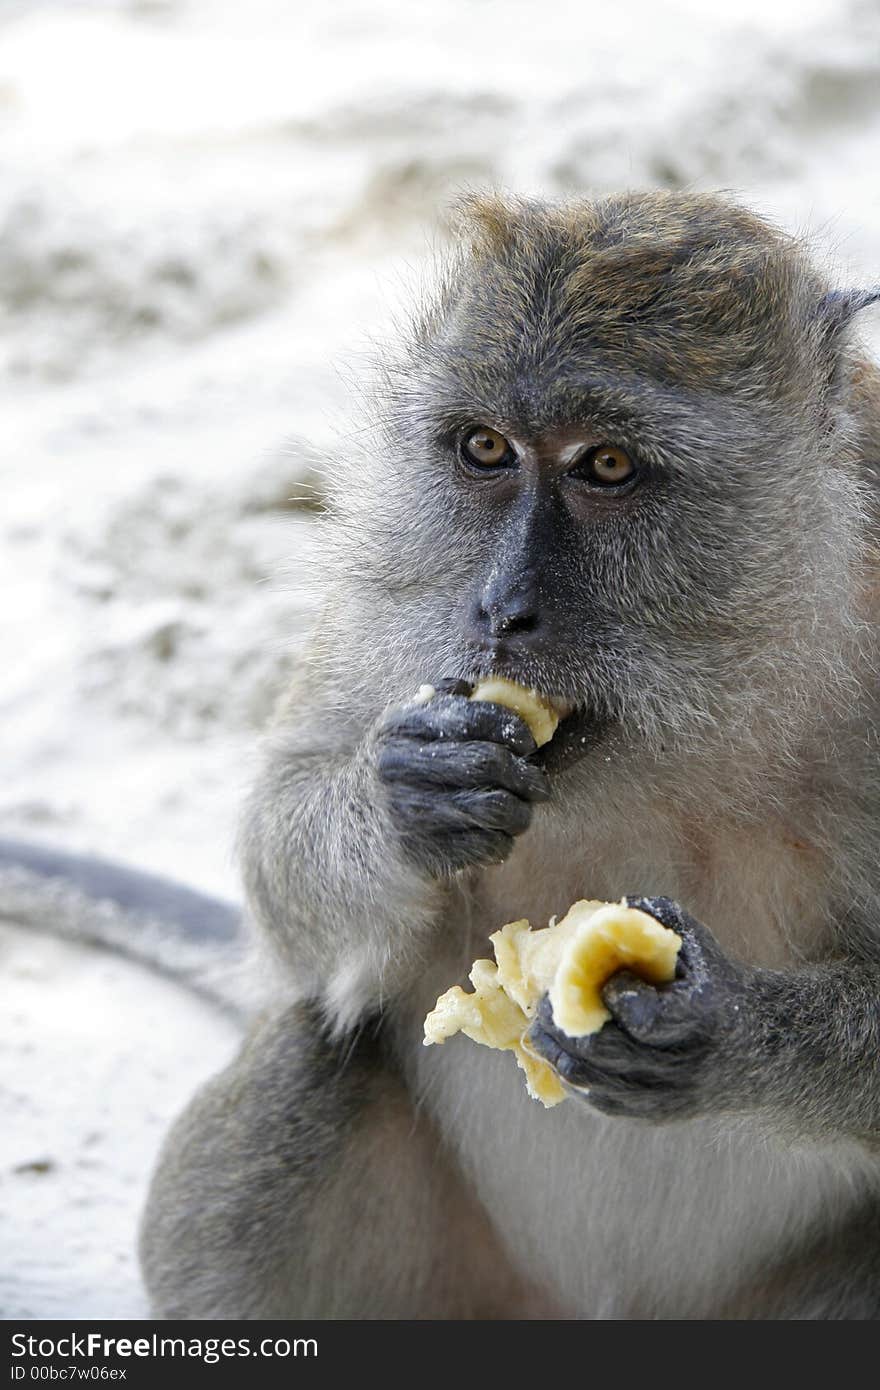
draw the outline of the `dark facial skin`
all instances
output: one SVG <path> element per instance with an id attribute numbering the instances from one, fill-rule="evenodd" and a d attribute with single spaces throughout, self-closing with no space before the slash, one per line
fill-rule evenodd
<path id="1" fill-rule="evenodd" d="M 487 464 L 476 457 L 469 443 L 482 435 L 467 428 L 459 435 L 454 466 L 460 491 L 491 525 L 494 543 L 464 603 L 461 625 L 472 673 L 499 673 L 552 697 L 569 695 L 561 654 L 583 645 L 584 635 L 602 630 L 601 586 L 595 582 L 590 558 L 605 531 L 620 531 L 639 504 L 639 491 L 646 478 L 646 467 L 611 441 L 582 428 L 547 430 L 535 435 L 491 432 L 507 449 L 500 459 Z"/>
<path id="2" fill-rule="evenodd" d="M 467 435 L 479 437 L 479 432 L 466 432 L 459 444 L 459 469 L 482 508 L 498 517 L 500 544 L 492 565 L 470 602 L 468 636 L 476 652 L 487 654 L 496 670 L 507 661 L 515 666 L 527 652 L 555 656 L 563 634 L 558 583 L 560 572 L 570 567 L 586 532 L 597 526 L 620 524 L 645 471 L 624 451 L 595 436 L 578 431 L 557 431 L 542 435 L 534 442 L 510 437 L 503 459 L 490 464 L 478 462 L 468 447 Z M 615 463 L 621 476 L 614 476 Z"/>

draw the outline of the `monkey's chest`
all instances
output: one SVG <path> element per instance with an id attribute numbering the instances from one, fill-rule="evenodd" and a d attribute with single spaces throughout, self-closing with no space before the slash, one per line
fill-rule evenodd
<path id="1" fill-rule="evenodd" d="M 851 1180 L 820 1150 L 792 1153 L 773 1148 L 746 1125 L 687 1122 L 657 1126 L 603 1116 L 575 1097 L 548 1110 L 528 1097 L 513 1056 L 480 1048 L 459 1035 L 438 1048 L 414 1045 L 407 1055 L 412 1087 L 439 1126 L 510 1254 L 515 1267 L 549 1294 L 559 1306 L 577 1317 L 658 1317 L 707 1316 L 723 1308 L 752 1269 L 772 1263 L 785 1238 L 813 1213 L 845 1210 Z"/>
<path id="2" fill-rule="evenodd" d="M 769 968 L 781 968 L 820 953 L 828 919 L 828 866 L 805 837 L 786 825 L 698 824 L 669 804 L 648 808 L 622 796 L 601 815 L 590 805 L 576 826 L 537 822 L 518 843 L 506 863 L 483 872 L 474 887 L 466 944 L 478 955 L 486 955 L 485 939 L 507 921 L 528 918 L 534 927 L 545 926 L 553 914 L 561 918 L 579 898 L 615 901 L 628 894 L 671 897 L 709 928 L 732 957 Z"/>
<path id="3" fill-rule="evenodd" d="M 526 916 L 537 926 L 581 897 L 615 900 L 627 893 L 663 894 L 677 899 L 712 930 L 732 956 L 780 968 L 819 942 L 824 914 L 822 868 L 798 842 L 787 846 L 782 833 L 706 828 L 698 839 L 669 812 L 652 816 L 620 801 L 609 814 L 591 821 L 587 811 L 571 837 L 537 821 L 506 864 L 483 874 L 452 914 L 404 1029 L 403 1054 L 413 1092 L 434 1118 L 521 1272 L 540 1283 L 560 1305 L 580 1317 L 706 1316 L 720 1309 L 756 1268 L 772 1263 L 785 1241 L 810 1215 L 847 1210 L 853 1175 L 825 1150 L 776 1147 L 748 1121 L 689 1121 L 658 1125 L 604 1116 L 574 1097 L 548 1110 L 529 1098 L 513 1056 L 478 1046 L 459 1034 L 441 1046 L 421 1047 L 421 1021 L 439 993 L 465 976 L 474 958 L 491 954 L 487 936 L 505 922 Z"/>

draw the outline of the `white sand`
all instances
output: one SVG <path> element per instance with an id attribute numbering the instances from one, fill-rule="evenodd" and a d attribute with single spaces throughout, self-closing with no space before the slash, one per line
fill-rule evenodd
<path id="1" fill-rule="evenodd" d="M 543 193 L 656 185 L 724 186 L 832 250 L 847 284 L 880 281 L 880 6 L 873 0 L 741 0 L 735 5 L 473 0 L 436 5 L 342 0 L 321 10 L 276 0 L 152 0 L 57 4 L 6 3 L 0 25 L 0 487 L 0 640 L 11 655 L 0 676 L 0 831 L 85 848 L 235 895 L 231 837 L 258 730 L 294 658 L 306 615 L 297 577 L 313 520 L 289 498 L 306 494 L 354 427 L 353 388 L 367 339 L 388 332 L 392 308 L 418 280 L 440 227 L 438 209 L 457 187 L 493 183 Z M 230 1038 L 209 1012 L 131 967 L 39 942 L 39 988 L 22 975 L 22 942 L 2 958 L 5 1044 L 27 1035 L 33 1070 L 6 1122 L 0 1157 L 0 1200 L 40 1196 L 41 1231 L 7 1283 L 34 1314 L 85 1311 L 120 1315 L 139 1306 L 130 1266 L 131 1222 L 146 1149 L 199 1073 L 217 1064 Z M 58 1071 L 50 1019 L 79 1029 L 85 1002 L 107 1007 L 77 1096 L 75 1067 Z M 100 1139 L 102 1183 L 89 1186 L 75 1165 L 87 1132 L 110 1135 L 115 1085 L 125 1094 L 128 1147 Z M 178 1025 L 192 1041 L 193 1073 L 164 1080 Z M 11 1174 L 16 1163 L 45 1153 L 56 1167 L 43 1174 Z M 65 1255 L 47 1235 L 59 1221 L 70 1237 Z M 115 1014 L 115 970 L 131 1005 Z M 880 341 L 877 313 L 865 329 Z M 108 1094 L 96 1095 L 106 1065 Z"/>
<path id="2" fill-rule="evenodd" d="M 3 1318 L 139 1317 L 148 1315 L 136 1272 L 134 1238 L 146 1182 L 167 1124 L 199 1083 L 231 1057 L 237 1034 L 232 1024 L 185 990 L 101 949 L 74 946 L 0 924 L 0 974 L 4 983 L 2 1083 L 3 1134 L 0 1179 L 0 1313 Z"/>

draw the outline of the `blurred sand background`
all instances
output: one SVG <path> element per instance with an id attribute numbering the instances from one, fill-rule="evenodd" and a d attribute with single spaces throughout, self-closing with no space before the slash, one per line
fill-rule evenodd
<path id="1" fill-rule="evenodd" d="M 508 0 L 450 0 L 445 4 L 344 0 L 320 8 L 274 0 L 0 1 L 0 642 L 0 832 L 91 851 L 236 896 L 231 842 L 259 731 L 292 664 L 308 617 L 298 582 L 325 472 L 358 428 L 358 377 L 444 243 L 443 207 L 463 188 L 497 186 L 551 195 L 639 187 L 728 188 L 818 246 L 848 285 L 880 281 L 880 0 L 738 0 L 738 4 Z M 14 1255 L 0 1281 L 5 1316 L 125 1316 L 142 1310 L 130 1247 L 145 1173 L 166 1118 L 233 1044 L 230 1026 L 133 966 L 7 931 L 0 939 L 7 1054 L 14 1068 L 7 1155 L 0 1156 L 0 1239 Z M 39 1099 L 48 1084 L 64 1106 Z M 878 315 L 864 329 L 880 343 Z"/>

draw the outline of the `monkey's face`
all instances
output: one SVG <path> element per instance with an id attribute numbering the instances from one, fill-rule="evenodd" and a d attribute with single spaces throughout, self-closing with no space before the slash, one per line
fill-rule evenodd
<path id="1" fill-rule="evenodd" d="M 822 545 L 821 501 L 780 485 L 776 470 L 802 465 L 804 443 L 791 461 L 785 456 L 790 440 L 772 440 L 769 420 L 736 422 L 734 441 L 724 437 L 722 410 L 706 404 L 706 415 L 674 427 L 672 410 L 662 411 L 648 382 L 641 394 L 653 398 L 654 411 L 638 422 L 631 411 L 640 394 L 634 377 L 627 385 L 629 417 L 592 403 L 536 429 L 513 412 L 497 411 L 459 427 L 434 451 L 435 484 L 444 477 L 441 515 L 446 540 L 436 555 L 444 580 L 445 642 L 456 650 L 452 673 L 468 676 L 494 671 L 577 705 L 596 719 L 661 716 L 661 725 L 675 724 L 682 705 L 708 713 L 727 683 L 738 684 L 739 670 L 774 643 L 782 643 L 803 599 L 805 537 Z"/>
<path id="2" fill-rule="evenodd" d="M 592 718 L 630 720 L 659 741 L 679 730 L 729 717 L 746 700 L 783 698 L 787 681 L 802 679 L 804 641 L 845 603 L 847 561 L 858 526 L 858 490 L 824 409 L 829 368 L 815 323 L 818 283 L 761 223 L 735 224 L 725 256 L 720 255 L 718 229 L 659 229 L 634 249 L 613 241 L 590 247 L 539 210 L 517 229 L 509 246 L 465 269 L 419 343 L 419 363 L 398 400 L 396 448 L 405 452 L 393 479 L 398 530 L 407 529 L 396 575 L 402 588 L 425 595 L 419 635 L 444 654 L 445 674 L 468 676 L 495 671 L 576 704 Z"/>

